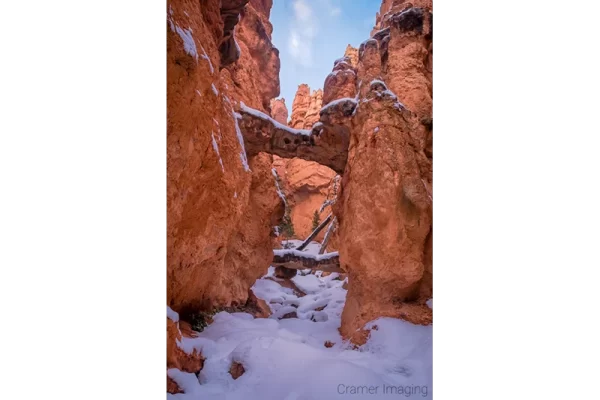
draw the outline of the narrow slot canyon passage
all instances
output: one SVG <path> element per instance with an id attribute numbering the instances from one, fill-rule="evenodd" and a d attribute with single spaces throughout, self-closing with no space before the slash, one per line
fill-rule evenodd
<path id="1" fill-rule="evenodd" d="M 274 399 L 389 398 L 395 396 L 432 398 L 432 332 L 433 328 L 432 205 L 432 1 L 377 0 L 375 5 L 359 1 L 355 4 L 301 0 L 273 4 L 273 0 L 169 0 L 167 15 L 167 390 L 169 399 Z M 289 91 L 289 71 L 281 71 L 285 60 L 291 69 L 308 69 L 304 63 L 310 57 L 313 34 L 327 28 L 317 24 L 331 18 L 349 18 L 372 9 L 370 25 L 359 41 L 342 47 L 327 62 L 329 71 L 316 78 L 322 87 L 314 90 L 306 83 L 297 84 L 290 111 L 280 93 Z M 288 49 L 274 47 L 277 29 L 288 32 Z"/>

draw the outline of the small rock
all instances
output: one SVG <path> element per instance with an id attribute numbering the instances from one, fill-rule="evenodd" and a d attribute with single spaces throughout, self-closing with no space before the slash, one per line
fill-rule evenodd
<path id="1" fill-rule="evenodd" d="M 237 379 L 245 373 L 245 370 L 242 364 L 238 362 L 233 362 L 230 368 L 229 372 L 235 381 L 235 379 Z"/>

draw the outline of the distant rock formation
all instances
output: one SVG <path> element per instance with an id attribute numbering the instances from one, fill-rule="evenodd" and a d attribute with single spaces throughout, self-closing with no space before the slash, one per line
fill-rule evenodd
<path id="1" fill-rule="evenodd" d="M 348 44 L 344 54 L 344 57 L 348 57 L 353 68 L 356 68 L 358 64 L 358 49 L 353 47 L 349 44 Z"/>
<path id="2" fill-rule="evenodd" d="M 287 125 L 288 121 L 288 110 L 285 103 L 285 98 L 279 99 L 272 99 L 270 104 L 271 110 L 271 117 L 282 124 Z"/>

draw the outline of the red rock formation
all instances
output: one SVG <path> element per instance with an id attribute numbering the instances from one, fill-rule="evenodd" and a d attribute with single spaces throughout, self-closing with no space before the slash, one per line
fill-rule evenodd
<path id="1" fill-rule="evenodd" d="M 206 0 L 201 2 L 188 0 L 170 0 L 168 4 L 167 25 L 167 304 L 185 319 L 197 311 L 227 306 L 247 304 L 249 288 L 267 269 L 273 256 L 272 227 L 278 225 L 283 213 L 283 203 L 277 195 L 270 170 L 272 157 L 265 153 L 248 158 L 234 111 L 242 101 L 255 108 L 268 112 L 269 100 L 279 93 L 279 54 L 270 41 L 270 25 L 264 12 L 270 5 L 269 1 L 252 1 L 239 11 L 248 0 Z M 168 323 L 168 366 L 186 371 L 185 360 L 176 344 L 179 335 Z M 173 381 L 168 381 L 169 388 L 173 393 L 179 390 Z M 239 46 L 242 52 L 231 51 Z"/>
<path id="2" fill-rule="evenodd" d="M 261 22 L 270 39 L 273 31 L 273 26 L 269 20 L 270 16 L 270 12 L 273 5 L 273 0 L 250 0 L 250 3 L 252 6 L 261 17 Z"/>
<path id="3" fill-rule="evenodd" d="M 239 61 L 228 67 L 232 81 L 239 95 L 239 99 L 249 106 L 269 112 L 270 100 L 278 96 L 280 91 L 279 76 L 280 63 L 278 50 L 273 46 L 271 39 L 272 25 L 268 20 L 273 0 L 251 0 L 240 13 L 240 21 L 235 30 L 235 36 L 241 52 Z"/>
<path id="4" fill-rule="evenodd" d="M 313 230 L 313 219 L 315 211 L 319 211 L 321 207 L 326 199 L 336 173 L 332 169 L 314 162 L 308 162 L 301 159 L 295 158 L 287 161 L 286 165 L 285 174 L 283 179 L 286 184 L 286 197 L 290 199 L 291 207 L 291 216 L 296 234 L 300 238 L 306 238 Z M 320 221 L 324 220 L 329 213 L 331 213 L 331 209 L 327 209 L 319 213 Z M 326 231 L 322 231 L 314 240 L 321 242 Z"/>
<path id="5" fill-rule="evenodd" d="M 288 110 L 285 103 L 285 98 L 279 99 L 272 99 L 270 103 L 271 111 L 271 117 L 282 124 L 287 125 L 288 119 Z"/>
<path id="6" fill-rule="evenodd" d="M 291 122 L 290 120 L 289 126 L 295 129 L 304 129 L 305 123 L 305 119 L 306 113 L 310 104 L 310 89 L 308 85 L 304 84 L 300 84 L 294 98 L 292 105 Z"/>
<path id="7" fill-rule="evenodd" d="M 424 0 L 403 1 L 398 0 L 384 0 L 382 4 L 372 36 L 377 40 L 381 55 L 383 74 L 388 87 L 401 98 L 402 103 L 421 118 L 427 121 L 432 119 L 432 59 L 433 55 L 432 40 L 432 0 Z"/>
<path id="8" fill-rule="evenodd" d="M 319 119 L 319 112 L 323 103 L 323 93 L 322 89 L 314 90 L 311 95 L 309 86 L 305 84 L 301 84 L 298 88 L 292 106 L 292 114 L 289 126 L 295 129 L 311 129 L 314 123 L 316 123 Z"/>
<path id="9" fill-rule="evenodd" d="M 409 1 L 405 0 L 383 0 L 380 7 L 380 11 L 376 13 L 376 23 L 371 33 L 371 37 L 376 32 L 388 26 L 388 21 L 394 14 L 398 14 L 407 9 L 412 7 L 423 8 L 428 10 L 432 10 L 432 0 L 413 0 Z"/>
<path id="10" fill-rule="evenodd" d="M 432 225 L 431 80 L 432 16 L 430 6 L 412 7 L 417 2 L 392 1 L 384 0 L 374 36 L 360 45 L 357 72 L 360 101 L 352 116 L 344 116 L 339 104 L 321 112 L 321 119 L 326 129 L 346 129 L 351 133 L 347 164 L 342 181 L 342 187 L 334 210 L 339 222 L 339 251 L 342 268 L 348 271 L 349 290 L 342 318 L 341 334 L 359 344 L 366 339 L 368 333 L 360 331 L 365 323 L 381 316 L 402 318 L 414 323 L 427 324 L 432 322 L 432 312 L 424 303 L 432 296 Z M 331 92 L 325 84 L 325 97 Z"/>
<path id="11" fill-rule="evenodd" d="M 314 123 L 319 122 L 319 113 L 322 107 L 323 101 L 323 90 L 319 89 L 312 92 L 309 103 L 306 113 L 304 117 L 304 122 L 303 129 L 311 129 Z"/>
<path id="12" fill-rule="evenodd" d="M 323 105 L 328 105 L 331 101 L 343 98 L 354 98 L 356 95 L 356 85 L 357 81 L 356 76 L 356 69 L 353 65 L 352 60 L 350 56 L 346 56 L 335 61 L 332 73 L 327 76 L 324 83 Z"/>
<path id="13" fill-rule="evenodd" d="M 353 47 L 349 44 L 348 44 L 344 54 L 344 57 L 348 57 L 352 66 L 352 67 L 356 68 L 358 64 L 358 49 Z"/>
<path id="14" fill-rule="evenodd" d="M 282 190 L 286 197 L 291 211 L 290 213 L 295 232 L 295 238 L 304 239 L 313 231 L 313 220 L 315 211 L 319 212 L 320 221 L 324 220 L 332 210 L 327 206 L 321 209 L 326 200 L 332 197 L 334 179 L 337 174 L 331 169 L 323 165 L 298 158 L 287 159 L 274 156 L 273 167 L 276 169 L 281 182 Z M 335 251 L 337 242 L 334 234 L 327 251 Z M 323 230 L 316 236 L 315 240 L 321 242 L 327 230 Z"/>

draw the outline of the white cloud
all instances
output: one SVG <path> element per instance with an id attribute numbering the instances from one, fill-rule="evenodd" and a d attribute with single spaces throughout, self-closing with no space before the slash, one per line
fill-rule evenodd
<path id="1" fill-rule="evenodd" d="M 318 32 L 318 22 L 315 17 L 311 5 L 305 0 L 294 0 L 293 6 L 294 12 L 294 17 L 291 24 L 291 29 L 288 44 L 288 50 L 291 56 L 301 65 L 308 66 L 312 65 L 312 49 L 313 41 Z"/>
<path id="2" fill-rule="evenodd" d="M 296 18 L 300 21 L 307 21 L 311 18 L 312 14 L 312 10 L 310 6 L 303 0 L 296 0 L 293 5 L 294 10 Z"/>
<path id="3" fill-rule="evenodd" d="M 334 16 L 335 17 L 340 15 L 342 11 L 341 5 L 338 0 L 321 0 L 320 5 L 323 5 L 325 9 L 326 9 L 330 16 Z"/>
<path id="4" fill-rule="evenodd" d="M 300 56 L 300 41 L 298 35 L 293 29 L 290 35 L 289 46 L 289 50 L 293 57 L 295 58 Z"/>

